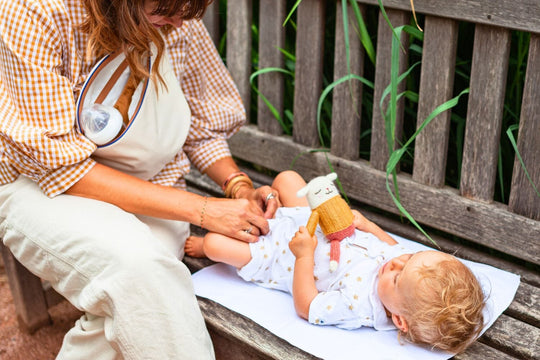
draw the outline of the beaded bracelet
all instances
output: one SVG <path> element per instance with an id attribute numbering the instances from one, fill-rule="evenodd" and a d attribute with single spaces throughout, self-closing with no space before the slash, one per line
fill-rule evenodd
<path id="1" fill-rule="evenodd" d="M 206 209 L 207 202 L 208 200 L 208 196 L 205 196 L 204 198 L 204 202 L 201 210 L 200 219 L 200 227 L 203 228 L 204 222 L 204 217 Z"/>

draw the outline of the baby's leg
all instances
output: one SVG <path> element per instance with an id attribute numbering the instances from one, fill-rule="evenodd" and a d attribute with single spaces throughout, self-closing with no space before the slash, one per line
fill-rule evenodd
<path id="1" fill-rule="evenodd" d="M 272 185 L 273 188 L 279 192 L 279 198 L 283 206 L 289 207 L 302 206 L 309 206 L 306 197 L 298 198 L 296 195 L 297 191 L 306 185 L 305 180 L 297 173 L 293 171 L 283 171 L 277 175 Z"/>
<path id="2" fill-rule="evenodd" d="M 228 264 L 236 267 L 237 268 L 241 268 L 247 264 L 251 259 L 251 254 L 248 243 L 241 241 L 216 233 L 207 233 L 203 240 L 202 247 L 204 254 L 211 260 Z"/>

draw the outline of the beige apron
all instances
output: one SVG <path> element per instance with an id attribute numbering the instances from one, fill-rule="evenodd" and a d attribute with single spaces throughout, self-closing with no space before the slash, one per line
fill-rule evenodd
<path id="1" fill-rule="evenodd" d="M 183 92 L 171 66 L 166 50 L 159 64 L 159 71 L 166 85 L 166 88 L 158 81 L 158 92 L 152 80 L 143 81 L 137 86 L 128 110 L 129 124 L 114 140 L 98 147 L 92 156 L 97 162 L 147 181 L 152 178 L 181 151 L 188 133 L 191 121 L 191 113 Z M 85 82 L 77 103 L 77 125 L 83 134 L 80 123 L 81 112 L 84 108 L 92 105 L 110 81 L 111 77 L 124 60 L 124 54 L 108 55 L 96 65 Z M 183 256 L 183 245 L 189 233 L 189 223 L 159 219 L 143 216 L 138 216 L 140 220 L 149 225 L 157 236 L 164 238 L 170 249 L 179 257 Z M 129 68 L 127 68 L 113 85 L 107 96 L 102 103 L 111 106 L 115 103 L 129 76 Z M 154 63 L 154 56 L 149 61 L 149 67 Z"/>

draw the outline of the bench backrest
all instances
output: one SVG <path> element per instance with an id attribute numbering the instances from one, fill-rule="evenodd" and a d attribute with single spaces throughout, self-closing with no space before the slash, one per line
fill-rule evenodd
<path id="1" fill-rule="evenodd" d="M 540 199 L 516 156 L 508 205 L 494 201 L 499 143 L 502 131 L 503 110 L 513 29 L 531 34 L 522 99 L 517 146 L 533 183 L 540 189 L 540 2 L 536 0 L 480 0 L 472 2 L 467 0 L 440 1 L 414 0 L 415 12 L 425 16 L 423 27 L 424 35 L 417 116 L 419 123 L 439 105 L 453 97 L 459 22 L 475 23 L 469 95 L 459 100 L 468 102 L 459 189 L 445 185 L 451 110 L 441 113 L 416 138 L 412 174 L 398 173 L 400 202 L 418 222 L 535 264 L 540 264 Z M 390 151 L 386 141 L 385 122 L 379 107 L 379 99 L 390 82 L 392 32 L 379 10 L 372 124 L 369 162 L 359 157 L 362 91 L 361 82 L 346 82 L 334 88 L 332 95 L 331 143 L 329 153 L 309 151 L 320 146 L 316 120 L 323 80 L 325 31 L 335 35 L 334 80 L 348 74 L 345 47 L 341 1 L 328 3 L 323 0 L 303 0 L 296 11 L 296 62 L 294 88 L 294 119 L 292 136 L 284 136 L 279 124 L 262 100 L 258 100 L 257 125 L 248 126 L 232 138 L 230 143 L 234 156 L 276 171 L 293 168 L 308 178 L 329 172 L 328 159 L 338 174 L 349 197 L 392 213 L 400 213 L 387 191 L 386 166 Z M 252 0 L 227 1 L 227 65 L 237 84 L 247 108 L 250 102 Z M 287 14 L 284 0 L 259 0 L 259 68 L 284 66 L 284 56 L 278 49 L 284 47 L 285 31 L 282 25 Z M 258 76 L 258 87 L 282 115 L 285 92 L 283 74 L 273 72 Z M 353 12 L 349 4 L 349 33 L 350 67 L 353 73 L 363 75 L 365 55 L 355 28 Z M 411 23 L 411 2 L 403 0 L 384 0 L 384 7 L 393 27 Z M 216 41 L 220 38 L 218 22 L 218 0 L 204 17 L 207 27 Z M 328 6 L 336 6 L 336 29 L 325 29 L 325 11 Z M 404 104 L 402 98 L 397 105 L 396 133 L 400 134 L 403 124 Z M 378 6 L 378 0 L 358 0 L 361 12 L 369 6 Z M 408 54 L 400 50 L 400 74 L 407 68 Z"/>

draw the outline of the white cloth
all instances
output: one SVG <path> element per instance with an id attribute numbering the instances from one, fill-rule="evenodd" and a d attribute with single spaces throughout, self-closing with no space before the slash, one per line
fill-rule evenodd
<path id="1" fill-rule="evenodd" d="M 378 331 L 372 328 L 364 327 L 354 330 L 346 330 L 333 326 L 316 326 L 297 316 L 291 294 L 280 291 L 273 291 L 242 280 L 237 274 L 235 268 L 224 264 L 216 264 L 199 271 L 193 275 L 195 291 L 197 295 L 217 302 L 224 306 L 249 318 L 295 346 L 320 358 L 342 360 L 354 359 L 387 360 L 443 360 L 451 358 L 453 354 L 431 349 L 410 343 L 400 344 L 397 338 L 397 331 Z M 486 324 L 483 331 L 490 327 L 493 323 L 512 302 L 520 282 L 519 276 L 490 266 L 469 261 L 461 260 L 470 268 L 480 281 L 485 294 L 489 295 L 484 313 Z M 394 235 L 399 244 L 411 249 L 415 252 L 431 248 Z"/>
<path id="2" fill-rule="evenodd" d="M 396 329 L 391 320 L 387 317 L 383 306 L 376 294 L 376 278 L 379 268 L 390 259 L 412 251 L 400 245 L 391 246 L 381 241 L 372 234 L 356 230 L 352 236 L 344 238 L 340 243 L 341 257 L 337 271 L 329 272 L 330 243 L 325 237 L 318 226 L 315 234 L 319 240 L 314 256 L 315 263 L 314 275 L 319 293 L 310 305 L 309 314 L 309 322 L 320 325 L 335 325 L 342 328 L 351 329 L 367 326 L 382 330 L 391 330 Z M 300 226 L 306 224 L 311 213 L 310 207 L 282 208 L 277 211 L 274 219 L 269 220 L 270 232 L 266 235 L 260 236 L 258 242 L 250 244 L 252 260 L 237 273 L 245 280 L 254 282 L 260 286 L 292 293 L 292 276 L 294 268 L 295 258 L 289 248 L 288 243 Z"/>

